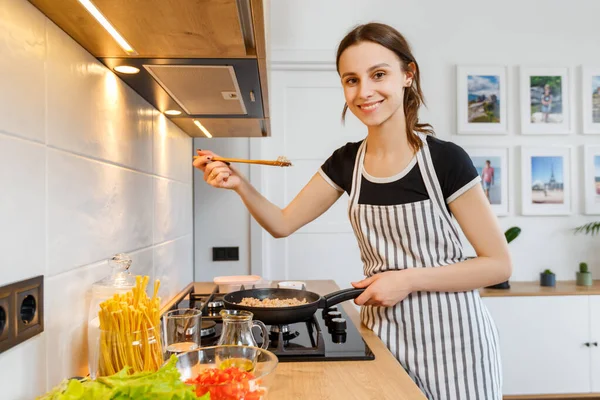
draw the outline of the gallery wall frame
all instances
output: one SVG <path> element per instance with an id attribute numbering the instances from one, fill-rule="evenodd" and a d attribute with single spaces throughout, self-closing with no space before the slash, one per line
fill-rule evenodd
<path id="1" fill-rule="evenodd" d="M 520 106 L 521 134 L 526 135 L 538 135 L 571 134 L 573 127 L 572 70 L 568 67 L 541 67 L 521 66 L 520 71 L 520 78 L 519 82 L 520 92 Z"/>
<path id="2" fill-rule="evenodd" d="M 457 66 L 457 134 L 465 134 L 500 135 L 508 133 L 508 95 L 507 88 L 508 72 L 506 66 Z"/>
<path id="3" fill-rule="evenodd" d="M 586 134 L 600 134 L 600 67 L 582 66 L 581 70 L 582 72 L 581 86 L 583 133 Z"/>
<path id="4" fill-rule="evenodd" d="M 585 145 L 583 148 L 584 157 L 583 155 L 583 174 L 584 180 L 583 187 L 585 207 L 585 214 L 592 215 L 600 215 L 600 145 Z"/>
<path id="5" fill-rule="evenodd" d="M 493 211 L 498 216 L 506 216 L 509 212 L 509 198 L 510 194 L 509 181 L 509 151 L 508 147 L 465 147 L 465 150 L 469 155 L 481 178 L 481 185 Z"/>
<path id="6" fill-rule="evenodd" d="M 570 215 L 572 211 L 572 146 L 551 146 L 545 147 L 521 146 L 522 215 Z"/>

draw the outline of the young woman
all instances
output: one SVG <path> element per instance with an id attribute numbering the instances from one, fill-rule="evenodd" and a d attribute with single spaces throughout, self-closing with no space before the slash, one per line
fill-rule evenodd
<path id="1" fill-rule="evenodd" d="M 356 27 L 339 44 L 336 63 L 346 101 L 343 116 L 349 110 L 367 126 L 368 134 L 363 141 L 347 144 L 336 150 L 289 205 L 282 210 L 260 195 L 236 169 L 219 162 L 211 162 L 212 151 L 199 151 L 194 166 L 204 171 L 204 181 L 215 187 L 235 190 L 259 224 L 276 238 L 288 236 L 326 211 L 345 191 L 349 196 L 348 214 L 358 242 L 366 278 L 352 285 L 366 290 L 354 301 L 361 306 L 361 320 L 380 337 L 429 399 L 501 399 L 502 382 L 498 335 L 494 324 L 478 293 L 478 288 L 506 281 L 511 275 L 511 262 L 506 241 L 482 189 L 478 173 L 467 154 L 457 145 L 434 138 L 430 125 L 418 123 L 418 109 L 423 102 L 418 65 L 403 35 L 387 25 L 372 23 Z M 453 216 L 478 254 L 476 258 L 465 258 Z"/>

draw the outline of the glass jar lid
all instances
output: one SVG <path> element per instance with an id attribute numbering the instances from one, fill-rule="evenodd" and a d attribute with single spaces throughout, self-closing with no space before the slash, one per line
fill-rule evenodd
<path id="1" fill-rule="evenodd" d="M 111 257 L 108 261 L 108 265 L 111 269 L 111 274 L 108 276 L 97 282 L 93 286 L 97 289 L 110 288 L 118 290 L 133 288 L 136 284 L 135 277 L 131 274 L 129 270 L 132 263 L 131 257 L 127 254 L 123 253 L 119 253 Z"/>

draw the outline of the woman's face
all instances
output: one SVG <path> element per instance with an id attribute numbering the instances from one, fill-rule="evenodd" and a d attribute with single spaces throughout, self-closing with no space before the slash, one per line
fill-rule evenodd
<path id="1" fill-rule="evenodd" d="M 353 114 L 368 126 L 375 126 L 380 125 L 389 119 L 398 109 L 402 109 L 404 88 L 411 85 L 412 79 L 412 73 L 407 74 L 403 72 L 401 63 L 396 54 L 381 45 L 367 41 L 348 47 L 342 54 L 339 61 L 339 72 L 347 105 Z"/>

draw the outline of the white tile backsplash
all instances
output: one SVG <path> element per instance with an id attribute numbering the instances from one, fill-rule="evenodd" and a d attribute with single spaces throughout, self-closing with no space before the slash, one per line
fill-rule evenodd
<path id="1" fill-rule="evenodd" d="M 100 64 L 88 53 L 73 45 L 73 40 L 53 24 L 49 23 L 48 38 L 48 145 L 95 158 L 105 160 L 148 173 L 152 173 L 153 135 L 153 108 L 112 72 Z"/>
<path id="2" fill-rule="evenodd" d="M 161 279 L 163 302 L 192 281 L 192 140 L 166 119 L 25 0 L 0 0 L 0 286 L 41 274 L 45 275 L 45 332 L 0 354 L 0 398 L 10 400 L 32 399 L 57 385 L 62 379 L 87 373 L 87 324 L 92 283 L 110 274 L 107 259 L 115 253 L 126 252 L 132 257 L 131 273 Z"/>
<path id="3" fill-rule="evenodd" d="M 190 182 L 192 178 L 193 168 L 192 163 L 194 153 L 192 147 L 192 138 L 183 132 L 172 122 L 159 112 L 155 110 L 154 127 L 154 168 L 153 172 L 158 175 L 185 182 Z"/>
<path id="4" fill-rule="evenodd" d="M 45 168 L 45 145 L 0 134 L 0 284 L 17 281 L 39 275 L 44 275 L 46 266 L 46 224 L 45 215 L 46 199 Z"/>
<path id="5" fill-rule="evenodd" d="M 132 260 L 132 265 L 129 271 L 133 275 L 149 276 L 150 282 L 154 282 L 155 277 L 154 273 L 153 258 L 153 251 L 152 247 L 150 247 L 137 251 L 128 253 Z M 147 292 L 150 295 L 152 292 L 152 285 L 149 285 Z"/>
<path id="6" fill-rule="evenodd" d="M 193 252 L 192 248 L 193 238 L 192 234 L 173 240 L 154 247 L 154 274 L 162 281 L 159 290 L 159 294 L 163 303 L 168 299 L 178 293 L 178 291 L 192 281 L 193 277 Z"/>
<path id="7" fill-rule="evenodd" d="M 26 1 L 0 0 L 0 78 L 0 125 L 0 133 L 6 133 L 27 138 L 41 142 L 45 142 L 45 104 L 46 76 L 45 71 L 46 49 L 46 18 L 35 10 L 33 6 Z"/>
<path id="8" fill-rule="evenodd" d="M 46 359 L 47 336 L 45 332 L 36 336 L 16 347 L 11 349 L 0 355 L 0 387 L 2 400 L 30 400 L 34 399 L 41 394 L 46 385 L 47 357 Z M 50 365 L 54 364 L 50 361 Z"/>
<path id="9" fill-rule="evenodd" d="M 191 185 L 161 178 L 154 178 L 154 197 L 155 201 L 154 210 L 154 244 L 156 244 L 188 234 L 192 233 L 192 228 L 193 224 L 192 217 L 192 190 Z"/>
<path id="10" fill-rule="evenodd" d="M 105 259 L 115 252 L 126 252 L 149 246 L 152 239 L 152 176 L 52 149 L 48 149 L 48 274 L 52 276 L 71 269 Z"/>
<path id="11" fill-rule="evenodd" d="M 45 282 L 45 310 L 46 318 L 45 333 L 50 344 L 47 349 L 48 360 L 52 360 L 52 368 L 48 368 L 48 384 L 53 387 L 63 379 L 73 376 L 83 376 L 87 374 L 87 329 L 88 313 L 91 296 L 91 284 L 110 274 L 110 269 L 107 262 L 103 261 L 95 264 L 80 268 L 55 276 L 47 278 Z"/>

